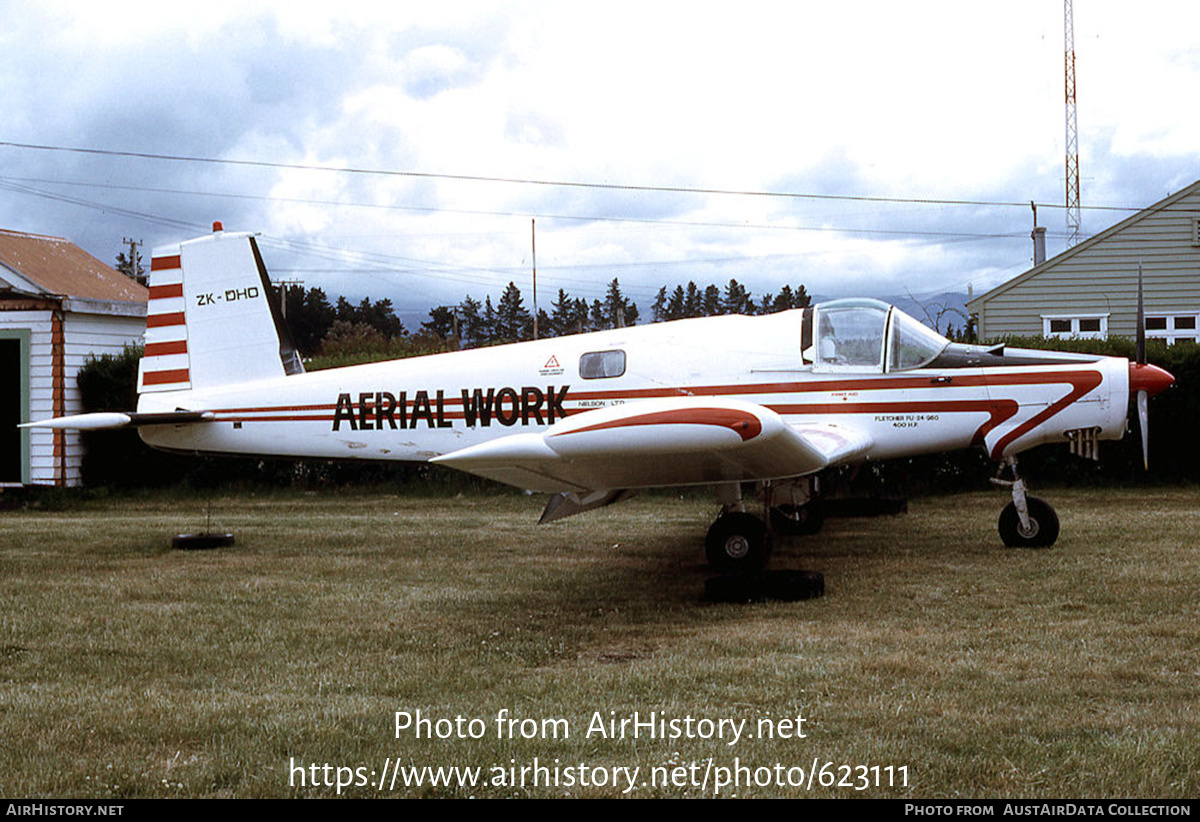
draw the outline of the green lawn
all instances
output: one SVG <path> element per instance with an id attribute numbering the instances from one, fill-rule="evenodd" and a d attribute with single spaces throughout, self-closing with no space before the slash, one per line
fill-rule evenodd
<path id="1" fill-rule="evenodd" d="M 206 552 L 171 551 L 171 535 L 204 528 L 204 503 L 165 497 L 91 501 L 65 509 L 0 512 L 0 794 L 9 797 L 259 797 L 336 795 L 358 796 L 619 796 L 635 768 L 633 796 L 1194 797 L 1200 790 L 1200 555 L 1200 492 L 1187 490 L 1052 491 L 1063 526 L 1058 546 L 1041 552 L 1003 549 L 995 530 L 1003 492 L 914 500 L 902 518 L 830 520 L 822 534 L 777 545 L 774 565 L 823 571 L 827 596 L 794 604 L 716 605 L 700 601 L 707 570 L 699 543 L 715 511 L 709 497 L 645 497 L 548 526 L 535 526 L 542 500 L 523 496 L 436 498 L 301 494 L 215 499 L 212 526 L 236 532 L 236 547 Z M 478 768 L 478 785 L 404 786 L 402 766 Z M 636 714 L 675 738 L 609 737 L 596 729 Z"/>

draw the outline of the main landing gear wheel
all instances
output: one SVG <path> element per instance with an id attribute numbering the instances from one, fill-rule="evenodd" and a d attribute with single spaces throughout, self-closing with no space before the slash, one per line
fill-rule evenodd
<path id="1" fill-rule="evenodd" d="M 1059 520 L 1053 507 L 1042 499 L 1030 496 L 1026 498 L 1029 524 L 1029 528 L 1023 528 L 1015 503 L 1010 502 L 1003 510 L 999 518 L 998 529 L 1003 542 L 1007 547 L 1044 548 L 1053 545 L 1059 534 Z"/>
<path id="2" fill-rule="evenodd" d="M 787 504 L 774 507 L 770 509 L 770 521 L 772 529 L 777 533 L 793 536 L 802 536 L 816 534 L 822 529 L 824 518 L 824 507 L 822 501 L 817 497 L 802 505 L 795 505 Z"/>
<path id="3" fill-rule="evenodd" d="M 707 558 L 713 569 L 724 572 L 746 572 L 759 570 L 764 566 L 769 555 L 769 543 L 765 525 L 757 516 L 742 512 L 732 512 L 723 515 L 716 520 L 708 531 L 705 542 Z"/>

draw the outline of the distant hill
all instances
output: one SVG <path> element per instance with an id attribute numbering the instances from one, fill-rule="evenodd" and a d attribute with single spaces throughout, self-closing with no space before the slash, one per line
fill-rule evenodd
<path id="1" fill-rule="evenodd" d="M 937 330 L 941 333 L 945 333 L 949 324 L 961 330 L 966 322 L 967 316 L 966 303 L 969 296 L 964 292 L 937 292 L 927 294 L 880 296 L 876 298 L 893 305 L 918 320 L 932 327 L 937 323 Z M 833 298 L 822 295 L 813 295 L 814 303 L 828 300 Z"/>
<path id="2" fill-rule="evenodd" d="M 961 330 L 966 323 L 967 317 L 966 303 L 969 296 L 964 292 L 938 292 L 938 293 L 884 297 L 880 298 L 896 306 L 909 315 L 932 327 L 936 322 L 938 332 L 945 333 L 950 324 Z"/>

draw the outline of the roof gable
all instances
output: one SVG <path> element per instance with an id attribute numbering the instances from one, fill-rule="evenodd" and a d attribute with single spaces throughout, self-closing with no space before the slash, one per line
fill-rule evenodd
<path id="1" fill-rule="evenodd" d="M 1107 240 L 1113 236 L 1169 208 L 1182 200 L 1200 193 L 1200 179 L 1185 188 L 1119 222 L 1118 223 L 1015 277 L 997 286 L 968 302 L 968 311 L 974 311 L 978 305 L 1004 293 L 1049 269 L 1053 268 Z"/>
<path id="2" fill-rule="evenodd" d="M 94 257 L 72 243 L 62 238 L 0 230 L 0 283 L 5 282 L 5 268 L 17 275 L 11 285 L 19 291 L 31 284 L 42 292 L 39 296 L 67 296 L 79 299 L 145 303 L 148 297 L 147 289 Z"/>

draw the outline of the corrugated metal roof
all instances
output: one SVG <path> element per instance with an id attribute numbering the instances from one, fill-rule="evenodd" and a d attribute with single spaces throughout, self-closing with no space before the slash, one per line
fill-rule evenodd
<path id="1" fill-rule="evenodd" d="M 148 289 L 103 263 L 74 244 L 63 238 L 0 230 L 0 263 L 43 290 L 46 295 L 67 296 L 81 299 L 147 303 Z"/>

